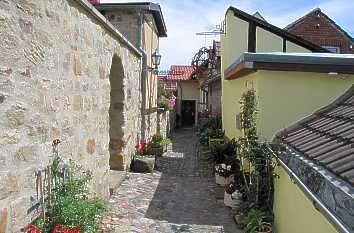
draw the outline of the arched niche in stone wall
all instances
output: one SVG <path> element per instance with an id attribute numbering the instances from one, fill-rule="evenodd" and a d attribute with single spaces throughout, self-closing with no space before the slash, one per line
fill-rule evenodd
<path id="1" fill-rule="evenodd" d="M 123 129 L 124 121 L 124 84 L 124 70 L 121 59 L 115 54 L 112 59 L 112 63 L 109 76 L 110 84 L 111 88 L 110 97 L 110 107 L 109 111 L 110 127 L 109 133 L 110 137 L 110 165 L 111 169 L 116 170 L 124 170 L 124 158 L 123 153 L 124 143 L 123 139 L 124 135 Z"/>

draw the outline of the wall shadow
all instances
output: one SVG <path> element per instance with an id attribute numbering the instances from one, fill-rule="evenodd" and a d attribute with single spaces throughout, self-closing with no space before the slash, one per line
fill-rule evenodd
<path id="1" fill-rule="evenodd" d="M 163 220 L 176 225 L 175 227 L 176 232 L 188 232 L 193 229 L 190 225 L 200 225 L 201 230 L 208 226 L 222 227 L 225 232 L 237 232 L 230 210 L 224 206 L 222 200 L 217 200 L 217 191 L 221 189 L 216 186 L 213 171 L 213 165 L 209 157 L 202 153 L 195 153 L 199 150 L 195 146 L 197 142 L 192 130 L 177 129 L 171 136 L 173 142 L 172 151 L 165 153 L 163 157 L 158 157 L 156 163 L 156 170 L 162 173 L 156 190 L 145 215 L 146 218 L 158 220 Z M 219 230 L 211 232 L 219 232 Z"/>

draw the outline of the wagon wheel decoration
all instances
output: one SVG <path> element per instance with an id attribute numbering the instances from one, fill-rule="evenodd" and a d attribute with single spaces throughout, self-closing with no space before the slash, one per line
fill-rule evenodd
<path id="1" fill-rule="evenodd" d="M 194 56 L 192 60 L 191 64 L 194 70 L 198 73 L 203 71 L 202 67 L 208 67 L 210 71 L 214 68 L 215 68 L 215 60 L 213 50 L 214 49 L 210 48 L 203 47 L 199 49 L 199 50 Z"/>

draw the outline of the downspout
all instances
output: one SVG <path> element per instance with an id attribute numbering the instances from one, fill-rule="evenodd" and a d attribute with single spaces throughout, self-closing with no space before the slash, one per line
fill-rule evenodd
<path id="1" fill-rule="evenodd" d="M 142 96 L 141 113 L 141 136 L 140 134 L 141 139 L 145 139 L 146 135 L 145 136 L 146 125 L 146 121 L 145 123 L 146 118 L 145 114 L 146 106 L 146 81 L 148 77 L 147 60 L 147 55 L 142 46 L 142 40 L 144 33 L 144 26 L 143 28 L 144 20 L 144 11 L 140 11 L 139 16 L 138 30 L 137 47 L 140 52 L 141 52 L 142 56 L 142 61 L 141 82 L 141 92 Z"/>
<path id="2" fill-rule="evenodd" d="M 304 193 L 311 201 L 316 209 L 324 215 L 340 233 L 351 233 L 352 231 L 350 230 L 330 211 L 314 193 L 309 189 L 293 171 L 281 160 L 273 149 L 269 146 L 268 147 L 268 148 L 276 158 L 279 163 L 283 167 L 290 177 L 294 182 Z"/>

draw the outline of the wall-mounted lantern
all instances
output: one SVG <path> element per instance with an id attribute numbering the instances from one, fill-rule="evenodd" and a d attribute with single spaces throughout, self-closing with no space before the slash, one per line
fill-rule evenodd
<path id="1" fill-rule="evenodd" d="M 153 65 L 155 70 L 158 70 L 158 66 L 160 65 L 161 59 L 162 56 L 158 53 L 158 50 L 154 50 L 156 51 L 152 54 L 152 65 Z"/>

